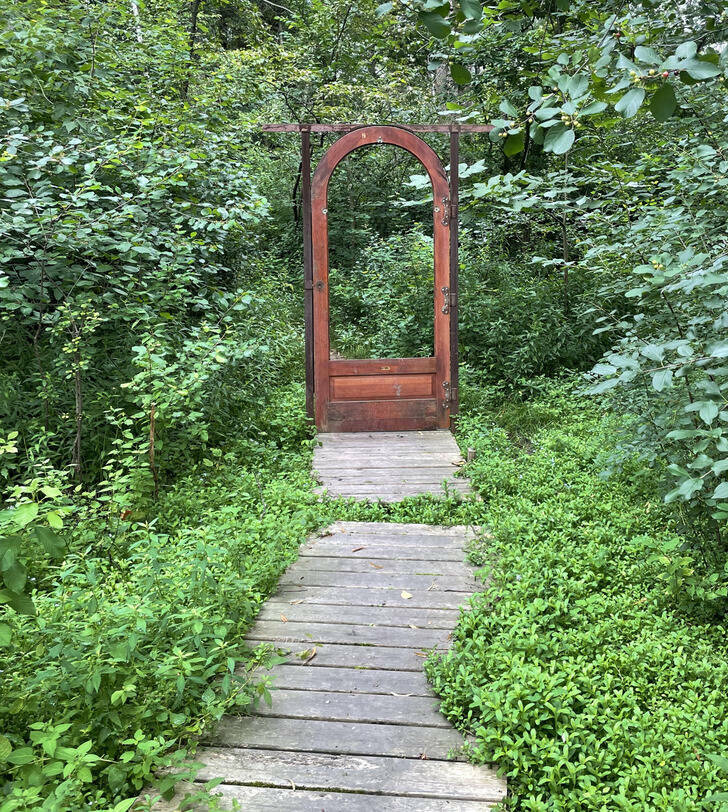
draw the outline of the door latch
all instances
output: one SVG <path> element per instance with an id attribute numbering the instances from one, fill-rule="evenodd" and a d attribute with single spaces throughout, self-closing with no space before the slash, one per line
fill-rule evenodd
<path id="1" fill-rule="evenodd" d="M 449 287 L 443 286 L 441 289 L 443 296 L 443 305 L 440 311 L 444 314 L 448 314 L 450 311 L 450 302 Z"/>
<path id="2" fill-rule="evenodd" d="M 447 409 L 452 401 L 451 385 L 449 381 L 443 381 L 442 386 L 444 390 L 443 408 Z"/>

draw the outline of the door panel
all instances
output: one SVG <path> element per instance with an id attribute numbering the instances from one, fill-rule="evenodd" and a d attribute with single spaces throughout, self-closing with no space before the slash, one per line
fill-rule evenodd
<path id="1" fill-rule="evenodd" d="M 392 126 L 368 126 L 350 132 L 334 143 L 321 160 L 313 176 L 311 201 L 312 206 L 315 417 L 319 431 L 388 431 L 445 428 L 449 427 L 451 378 L 450 329 L 450 305 L 449 186 L 443 167 L 433 150 L 410 131 Z M 400 359 L 330 360 L 329 317 L 327 191 L 331 174 L 340 161 L 359 146 L 386 143 L 404 148 L 420 160 L 429 175 L 433 190 L 434 289 L 433 309 L 434 329 L 434 358 Z"/>

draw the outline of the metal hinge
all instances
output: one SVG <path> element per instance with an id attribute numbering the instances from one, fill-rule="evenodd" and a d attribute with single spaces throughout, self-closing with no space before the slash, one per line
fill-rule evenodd
<path id="1" fill-rule="evenodd" d="M 449 381 L 443 381 L 442 386 L 445 392 L 443 400 L 443 408 L 448 408 L 449 405 L 452 399 L 452 394 L 451 385 Z"/>
<path id="2" fill-rule="evenodd" d="M 448 314 L 451 302 L 449 287 L 443 286 L 441 289 L 443 296 L 443 304 L 441 310 L 442 314 Z"/>
<path id="3" fill-rule="evenodd" d="M 449 202 L 448 211 L 450 220 L 457 221 L 458 215 L 458 201 Z"/>
<path id="4" fill-rule="evenodd" d="M 450 199 L 447 197 L 442 197 L 442 212 L 443 210 L 442 224 L 446 226 L 449 225 L 451 214 L 451 210 Z"/>
<path id="5" fill-rule="evenodd" d="M 455 308 L 457 308 L 458 302 L 458 294 L 455 292 L 451 292 L 449 298 L 450 307 L 454 309 Z"/>

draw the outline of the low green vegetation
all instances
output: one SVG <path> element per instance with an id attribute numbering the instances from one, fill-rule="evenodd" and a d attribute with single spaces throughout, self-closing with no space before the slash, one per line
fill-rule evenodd
<path id="1" fill-rule="evenodd" d="M 691 809 L 723 803 L 728 789 L 726 626 L 728 615 L 728 301 L 726 100 L 728 11 L 713 0 L 674 5 L 638 0 L 532 2 L 328 0 L 100 0 L 19 0 L 0 7 L 0 812 L 125 811 L 164 768 L 193 756 L 196 741 L 221 714 L 271 697 L 245 670 L 258 658 L 241 644 L 247 626 L 308 533 L 338 518 L 480 525 L 489 532 L 471 553 L 488 578 L 488 590 L 462 618 L 451 656 L 427 666 L 452 721 L 473 735 L 472 759 L 497 764 L 509 778 L 514 810 Z M 493 131 L 460 138 L 460 443 L 479 452 L 468 472 L 483 500 L 412 498 L 394 506 L 318 501 L 309 472 L 312 434 L 304 416 L 300 152 L 296 137 L 261 132 L 268 121 L 491 123 Z M 428 180 L 410 154 L 385 146 L 359 151 L 337 168 L 329 190 L 332 344 L 339 355 L 384 357 L 428 352 L 432 342 L 432 205 Z M 431 134 L 427 141 L 447 164 L 448 135 Z M 310 152 L 315 166 L 332 140 L 316 134 Z"/>

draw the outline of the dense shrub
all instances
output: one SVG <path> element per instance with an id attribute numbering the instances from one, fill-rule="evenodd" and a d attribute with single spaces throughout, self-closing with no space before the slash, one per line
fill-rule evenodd
<path id="1" fill-rule="evenodd" d="M 552 393 L 533 404 L 461 418 L 462 441 L 479 452 L 468 473 L 488 501 L 479 520 L 489 530 L 475 554 L 489 580 L 489 588 L 461 618 L 451 653 L 428 662 L 428 673 L 443 698 L 443 710 L 458 727 L 475 735 L 471 756 L 476 762 L 497 763 L 508 778 L 515 806 L 520 809 L 699 809 L 707 792 L 728 787 L 725 777 L 706 755 L 728 751 L 728 671 L 725 626 L 686 616 L 659 578 L 663 565 L 645 553 L 654 547 L 667 545 L 678 537 L 667 510 L 655 499 L 655 481 L 638 463 L 611 480 L 602 476 L 605 449 L 610 449 L 619 419 L 600 414 L 576 397 L 556 394 Z M 527 434 L 528 444 L 514 435 L 520 427 Z"/>

